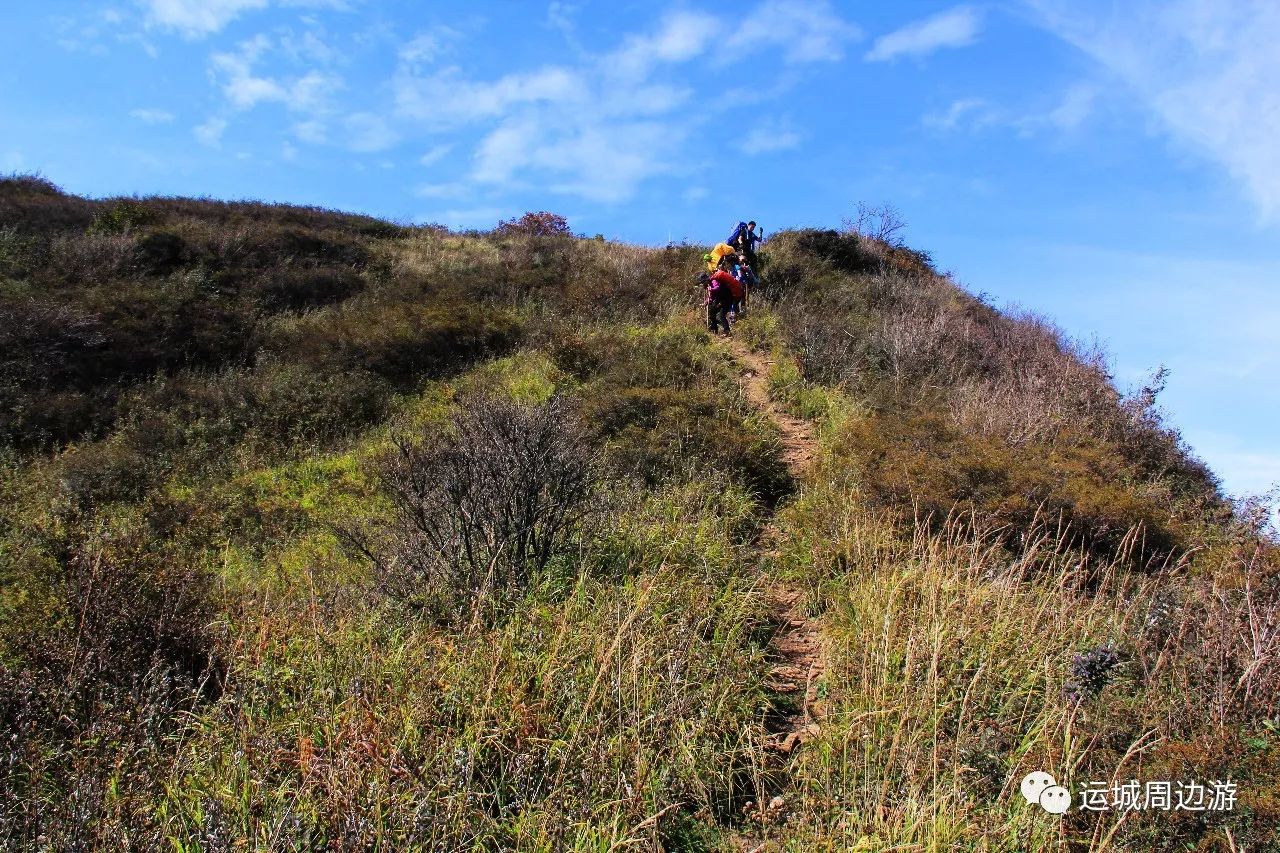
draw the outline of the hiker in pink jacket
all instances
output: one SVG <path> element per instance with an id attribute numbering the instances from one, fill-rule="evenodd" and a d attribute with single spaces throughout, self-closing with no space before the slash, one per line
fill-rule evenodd
<path id="1" fill-rule="evenodd" d="M 704 271 L 698 275 L 698 280 L 705 290 L 705 296 L 704 303 L 707 307 L 708 327 L 713 334 L 717 333 L 722 325 L 725 335 L 731 334 L 728 312 L 733 300 L 733 295 L 726 283 L 713 277 Z"/>

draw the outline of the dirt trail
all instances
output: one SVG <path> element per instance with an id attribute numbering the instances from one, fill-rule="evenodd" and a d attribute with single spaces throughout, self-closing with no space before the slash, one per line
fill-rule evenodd
<path id="1" fill-rule="evenodd" d="M 775 661 L 771 669 L 769 687 L 784 700 L 778 704 L 795 708 L 775 726 L 773 747 L 786 755 L 819 733 L 823 709 L 818 693 L 818 683 L 824 668 L 818 621 L 805 615 L 800 605 L 802 597 L 800 590 L 776 580 L 766 593 L 776 631 L 772 643 Z M 813 424 L 783 412 L 768 396 L 768 376 L 773 362 L 732 337 L 726 343 L 741 369 L 739 381 L 744 394 L 752 405 L 769 416 L 780 429 L 783 457 L 792 475 L 799 481 L 815 455 L 816 443 Z M 771 521 L 762 533 L 761 542 L 768 549 L 778 531 Z"/>

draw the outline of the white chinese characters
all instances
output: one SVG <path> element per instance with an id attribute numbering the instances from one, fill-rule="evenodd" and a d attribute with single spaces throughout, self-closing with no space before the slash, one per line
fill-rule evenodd
<path id="1" fill-rule="evenodd" d="M 1079 811 L 1095 812 L 1112 811 L 1177 811 L 1200 812 L 1227 811 L 1234 809 L 1237 801 L 1237 783 L 1231 780 L 1187 781 L 1154 780 L 1146 782 L 1131 779 L 1122 781 L 1107 782 L 1091 781 L 1079 786 L 1077 799 Z M 1030 803 L 1037 804 L 1052 814 L 1064 814 L 1071 808 L 1072 794 L 1057 782 L 1053 776 L 1042 771 L 1036 771 L 1025 776 L 1020 785 L 1022 796 Z"/>

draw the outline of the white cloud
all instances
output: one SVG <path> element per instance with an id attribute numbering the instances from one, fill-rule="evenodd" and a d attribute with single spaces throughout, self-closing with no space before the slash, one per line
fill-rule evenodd
<path id="1" fill-rule="evenodd" d="M 1280 82 L 1280 4 L 1265 0 L 1182 0 L 1171 2 L 1136 0 L 1095 12 L 1063 0 L 1027 0 L 1048 28 L 1089 55 L 1137 97 L 1175 139 L 1222 165 L 1245 189 L 1265 221 L 1275 222 L 1280 214 Z"/>
<path id="2" fill-rule="evenodd" d="M 317 119 L 310 119 L 293 124 L 293 133 L 299 140 L 312 144 L 322 144 L 326 142 L 328 137 L 325 123 Z"/>
<path id="3" fill-rule="evenodd" d="M 314 70 L 291 82 L 288 89 L 287 106 L 292 110 L 306 112 L 323 112 L 329 110 L 332 97 L 346 87 L 341 77 L 330 73 Z"/>
<path id="4" fill-rule="evenodd" d="M 823 61 L 837 61 L 843 58 L 844 44 L 861 38 L 861 30 L 841 18 L 826 0 L 767 0 L 750 13 L 732 30 L 726 44 L 730 53 L 780 48 L 785 62 L 796 64 Z M 720 17 L 718 27 L 725 26 L 724 19 Z"/>
<path id="5" fill-rule="evenodd" d="M 210 35 L 220 31 L 228 24 L 245 13 L 262 10 L 270 6 L 271 0 L 134 0 L 142 9 L 147 25 L 176 31 L 188 38 L 196 38 Z M 283 6 L 318 7 L 345 9 L 349 6 L 344 0 L 277 0 Z"/>
<path id="6" fill-rule="evenodd" d="M 282 143 L 281 150 L 281 156 L 283 160 L 291 162 L 296 159 L 298 152 L 297 147 L 287 141 Z"/>
<path id="7" fill-rule="evenodd" d="M 749 154 L 759 154 L 777 152 L 797 148 L 800 144 L 803 137 L 785 120 L 764 120 L 756 123 L 739 143 L 739 150 Z"/>
<path id="8" fill-rule="evenodd" d="M 280 50 L 297 64 L 307 63 L 329 64 L 341 61 L 345 58 L 341 53 L 323 40 L 316 32 L 309 30 L 299 36 L 289 32 L 283 33 L 279 39 Z"/>
<path id="9" fill-rule="evenodd" d="M 962 98 L 954 101 L 943 111 L 926 114 L 922 119 L 922 124 L 933 129 L 944 131 L 954 131 L 963 125 L 972 128 L 984 127 L 999 121 L 999 112 L 983 98 Z"/>
<path id="10" fill-rule="evenodd" d="M 457 65 L 421 70 L 416 50 L 404 55 L 392 83 L 398 125 L 439 133 L 477 125 L 482 133 L 465 180 L 476 187 L 510 189 L 536 179 L 540 187 L 605 203 L 618 203 L 634 195 L 646 180 L 691 169 L 680 156 L 694 126 L 708 117 L 699 109 L 690 123 L 686 108 L 696 93 L 676 68 L 711 56 L 720 65 L 742 62 L 752 53 L 773 53 L 788 65 L 838 59 L 846 42 L 860 36 L 855 28 L 841 19 L 827 0 L 766 0 L 738 19 L 681 10 L 664 15 L 649 31 L 624 36 L 615 47 L 587 55 L 575 50 L 571 61 L 511 72 L 494 80 L 473 80 Z M 799 144 L 801 135 L 791 127 L 774 124 L 756 131 L 748 140 L 756 151 L 781 151 Z M 551 26 L 572 30 L 566 5 L 555 2 L 547 12 Z M 453 193 L 454 185 L 429 185 L 425 193 Z M 790 69 L 776 76 L 796 75 Z"/>
<path id="11" fill-rule="evenodd" d="M 969 6 L 960 6 L 908 25 L 877 39 L 865 57 L 866 61 L 888 61 L 903 56 L 921 57 L 941 49 L 966 46 L 974 41 L 980 29 L 979 15 Z"/>
<path id="12" fill-rule="evenodd" d="M 576 27 L 572 17 L 577 11 L 578 6 L 557 0 L 553 0 L 548 4 L 547 21 L 549 25 L 558 30 L 569 40 L 573 41 Z"/>
<path id="13" fill-rule="evenodd" d="M 1061 132 L 1077 129 L 1093 114 L 1100 94 L 1099 88 L 1091 84 L 1080 83 L 1069 87 L 1060 97 L 1056 105 L 1047 111 L 1019 113 L 993 104 L 983 98 L 971 97 L 954 100 L 945 109 L 927 113 L 920 119 L 923 126 L 939 131 L 950 132 L 962 129 L 973 131 L 994 127 L 1010 128 L 1027 137 L 1047 131 Z"/>
<path id="14" fill-rule="evenodd" d="M 1048 123 L 1058 128 L 1066 130 L 1073 129 L 1079 126 L 1092 114 L 1099 92 L 1095 86 L 1084 84 L 1069 87 L 1058 106 L 1048 113 L 1045 118 Z"/>
<path id="15" fill-rule="evenodd" d="M 439 144 L 431 148 L 422 154 L 419 160 L 420 165 L 425 166 L 430 166 L 441 160 L 451 152 L 453 148 L 453 144 Z"/>
<path id="16" fill-rule="evenodd" d="M 419 33 L 403 45 L 397 53 L 401 62 L 413 65 L 431 64 L 438 60 L 461 35 L 456 29 L 442 25 Z"/>
<path id="17" fill-rule="evenodd" d="M 253 38 L 240 43 L 235 51 L 215 53 L 210 58 L 211 73 L 215 79 L 221 81 L 223 92 L 233 107 L 240 110 L 250 109 L 261 103 L 282 103 L 292 110 L 303 112 L 326 112 L 333 96 L 343 88 L 344 84 L 341 78 L 329 72 L 315 69 L 291 80 L 255 75 L 254 67 L 275 45 L 271 38 L 262 33 Z"/>
<path id="18" fill-rule="evenodd" d="M 156 108 L 138 108 L 130 111 L 130 116 L 135 119 L 144 123 L 154 125 L 172 123 L 176 117 L 173 114 L 165 110 Z"/>
<path id="19" fill-rule="evenodd" d="M 268 0 L 141 0 L 149 24 L 175 30 L 189 37 L 203 36 L 219 31 L 231 21 L 245 12 L 263 9 L 268 5 Z"/>
<path id="20" fill-rule="evenodd" d="M 528 115 L 504 121 L 483 139 L 477 151 L 471 178 L 480 183 L 500 186 L 512 183 L 520 173 L 541 172 L 549 178 L 551 190 L 611 204 L 628 199 L 645 179 L 671 171 L 670 160 L 685 135 L 680 129 L 659 121 L 603 121 L 571 115 Z"/>
<path id="21" fill-rule="evenodd" d="M 719 30 L 725 26 L 725 19 L 704 13 L 679 12 L 665 16 L 656 32 L 643 35 L 634 35 L 626 39 L 621 47 L 605 58 L 605 69 L 629 77 L 643 77 L 655 66 L 661 63 L 678 63 L 687 61 L 707 51 Z"/>
<path id="22" fill-rule="evenodd" d="M 457 198 L 464 196 L 469 192 L 469 185 L 461 182 L 450 182 L 448 183 L 424 184 L 418 186 L 414 191 L 415 195 L 425 198 L 436 198 L 440 199 Z"/>
<path id="23" fill-rule="evenodd" d="M 348 148 L 353 151 L 364 153 L 383 151 L 395 146 L 400 140 L 399 134 L 393 130 L 384 118 L 369 112 L 358 112 L 347 117 L 344 124 L 349 135 Z"/>
<path id="24" fill-rule="evenodd" d="M 271 79 L 255 77 L 252 70 L 254 64 L 270 47 L 272 41 L 264 34 L 260 34 L 251 39 L 240 43 L 236 52 L 215 53 L 211 56 L 210 63 L 214 76 L 222 79 L 223 92 L 237 109 L 248 109 L 262 101 L 284 101 L 288 96 L 283 86 Z"/>
<path id="25" fill-rule="evenodd" d="M 195 127 L 193 132 L 198 142 L 209 147 L 220 147 L 222 137 L 228 126 L 227 120 L 220 117 L 211 117 L 203 123 Z"/>
<path id="26" fill-rule="evenodd" d="M 465 79 L 458 67 L 450 67 L 426 77 L 402 72 L 394 82 L 396 109 L 401 116 L 420 121 L 439 129 L 461 125 L 481 119 L 501 117 L 515 106 L 540 102 L 554 103 L 573 102 L 584 103 L 587 96 L 586 84 L 579 75 L 565 68 L 547 67 L 531 72 L 509 74 L 491 83 L 475 82 Z"/>

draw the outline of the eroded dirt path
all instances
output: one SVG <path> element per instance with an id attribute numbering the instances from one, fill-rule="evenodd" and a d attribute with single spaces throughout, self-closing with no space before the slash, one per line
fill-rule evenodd
<path id="1" fill-rule="evenodd" d="M 766 591 L 772 622 L 776 627 L 771 646 L 773 661 L 767 685 L 776 697 L 775 705 L 784 712 L 772 726 L 772 749 L 784 757 L 820 733 L 824 710 L 818 687 L 824 666 L 819 621 L 805 613 L 802 607 L 802 594 L 799 589 L 775 578 Z M 753 407 L 769 416 L 778 425 L 783 457 L 793 477 L 800 482 L 815 455 L 817 445 L 813 423 L 789 415 L 771 400 L 768 391 L 768 376 L 773 363 L 769 358 L 752 350 L 738 339 L 730 338 L 724 342 L 740 367 L 739 381 L 743 394 Z M 784 796 L 775 796 L 770 802 L 756 805 L 754 817 L 763 824 L 776 824 L 785 819 L 786 802 Z M 775 546 L 779 530 L 771 520 L 761 534 L 761 548 L 767 555 Z M 741 849 L 759 851 L 768 849 L 762 838 L 740 837 Z"/>
<path id="2" fill-rule="evenodd" d="M 754 407 L 768 414 L 780 429 L 784 459 L 793 476 L 799 479 L 812 460 L 816 449 L 813 423 L 791 416 L 776 405 L 770 398 L 768 391 L 768 375 L 773 363 L 771 359 L 751 349 L 738 339 L 732 337 L 723 341 L 741 367 L 740 383 L 745 396 Z"/>

